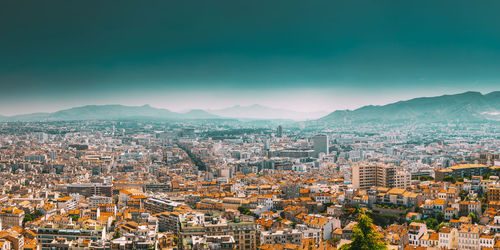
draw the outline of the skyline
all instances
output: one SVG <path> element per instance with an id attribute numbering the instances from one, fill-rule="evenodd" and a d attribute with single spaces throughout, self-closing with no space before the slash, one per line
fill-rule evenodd
<path id="1" fill-rule="evenodd" d="M 472 91 L 485 93 L 496 91 L 500 77 L 500 25 L 495 10 L 500 9 L 500 3 L 492 1 L 471 4 L 466 1 L 421 1 L 414 3 L 362 1 L 362 5 L 348 1 L 314 1 L 306 4 L 300 1 L 272 1 L 265 4 L 240 1 L 197 2 L 193 4 L 165 1 L 153 1 L 139 6 L 132 1 L 122 1 L 119 6 L 111 2 L 87 1 L 83 4 L 57 1 L 50 5 L 34 1 L 29 4 L 9 2 L 0 11 L 0 26 L 5 34 L 0 42 L 0 115 L 12 115 L 37 112 L 49 112 L 84 105 L 120 104 L 138 106 L 146 104 L 175 111 L 194 109 L 218 109 L 239 105 L 246 106 L 254 104 L 306 112 L 354 109 L 367 105 L 381 105 L 422 96 L 435 96 Z"/>
<path id="2" fill-rule="evenodd" d="M 400 98 L 401 96 L 386 97 L 376 96 L 372 96 L 362 97 L 361 95 L 355 96 L 339 96 L 339 99 L 346 102 L 335 104 L 332 109 L 325 108 L 321 109 L 321 107 L 328 107 L 328 105 L 322 106 L 320 105 L 327 103 L 326 99 L 330 96 L 319 96 L 323 93 L 316 93 L 315 100 L 320 100 L 314 107 L 297 105 L 297 100 L 308 101 L 303 99 L 305 95 L 304 91 L 291 95 L 287 95 L 288 99 L 283 103 L 279 103 L 275 100 L 276 96 L 270 95 L 268 100 L 251 102 L 256 99 L 250 99 L 246 101 L 241 101 L 236 97 L 233 104 L 227 102 L 227 99 L 217 103 L 218 98 L 211 96 L 204 102 L 202 104 L 191 102 L 184 106 L 179 104 L 186 104 L 183 102 L 184 96 L 175 96 L 169 101 L 172 106 L 168 106 L 164 100 L 156 100 L 150 97 L 154 97 L 162 98 L 165 95 L 156 96 L 152 94 L 146 94 L 150 98 L 148 103 L 142 103 L 141 100 L 136 101 L 126 100 L 128 97 L 119 98 L 116 102 L 114 100 L 90 102 L 74 102 L 63 104 L 58 104 L 50 103 L 48 108 L 33 107 L 32 104 L 28 104 L 25 111 L 14 113 L 5 112 L 0 114 L 0 116 L 11 116 L 35 113 L 49 113 L 71 108 L 90 105 L 113 105 L 136 106 L 150 105 L 155 108 L 167 109 L 175 112 L 182 113 L 192 110 L 204 110 L 208 111 L 225 109 L 237 106 L 248 107 L 248 106 L 257 105 L 275 109 L 280 109 L 304 113 L 323 113 L 327 114 L 339 110 L 355 110 L 362 107 L 372 105 L 381 106 L 401 101 L 405 101 L 422 97 L 431 97 L 458 94 L 470 91 L 468 90 L 453 92 L 447 92 L 439 94 L 429 95 L 419 95 L 413 92 L 406 98 Z M 190 97 L 199 100 L 205 96 L 197 96 L 190 92 Z M 495 91 L 476 91 L 483 94 L 487 94 Z M 355 103 L 351 101 L 355 98 L 364 99 Z M 210 103 L 210 106 L 203 106 L 204 103 Z M 18 107 L 25 107 L 21 104 L 17 104 Z M 220 96 L 227 96 L 225 93 Z"/>
<path id="3" fill-rule="evenodd" d="M 140 119 L 181 120 L 188 119 L 195 120 L 229 118 L 251 120 L 284 120 L 306 121 L 317 120 L 331 122 L 362 121 L 384 120 L 388 122 L 396 120 L 411 120 L 417 118 L 421 121 L 446 121 L 450 120 L 473 121 L 499 121 L 498 99 L 500 91 L 485 93 L 469 91 L 457 94 L 415 98 L 408 100 L 403 100 L 384 105 L 368 105 L 352 110 L 343 110 L 307 112 L 299 112 L 291 110 L 274 108 L 257 104 L 245 106 L 236 105 L 231 107 L 220 109 L 196 109 L 177 111 L 164 108 L 153 107 L 149 104 L 133 106 L 116 104 L 110 105 L 87 105 L 58 110 L 57 112 L 24 114 L 11 116 L 0 116 L 0 121 L 34 121 L 79 120 Z"/>

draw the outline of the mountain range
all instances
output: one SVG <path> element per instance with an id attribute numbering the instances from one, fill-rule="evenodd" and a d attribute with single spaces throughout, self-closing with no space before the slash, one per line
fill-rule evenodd
<path id="1" fill-rule="evenodd" d="M 484 95 L 478 92 L 467 92 L 459 94 L 417 98 L 405 101 L 401 101 L 381 106 L 368 105 L 355 110 L 340 110 L 333 112 L 319 120 L 325 122 L 343 123 L 360 122 L 402 122 L 407 121 L 430 122 L 438 122 L 461 121 L 472 122 L 493 120 L 500 121 L 500 91 L 495 91 Z"/>
<path id="2" fill-rule="evenodd" d="M 279 119 L 302 120 L 306 120 L 317 119 L 322 117 L 328 114 L 328 112 L 321 111 L 311 112 L 301 112 L 283 109 L 272 108 L 256 104 L 249 106 L 244 106 L 236 105 L 228 108 L 213 110 L 207 110 L 207 112 L 223 117 L 237 118 L 250 119 Z"/>
<path id="3" fill-rule="evenodd" d="M 423 97 L 379 106 L 371 105 L 352 110 L 337 110 L 327 115 L 321 112 L 304 113 L 282 109 L 277 109 L 259 105 L 243 106 L 238 105 L 223 109 L 205 110 L 197 109 L 182 113 L 159 108 L 155 108 L 148 105 L 138 106 L 110 105 L 90 105 L 72 108 L 50 113 L 37 113 L 9 116 L 0 116 L 0 121 L 55 121 L 78 120 L 108 120 L 131 119 L 177 120 L 188 119 L 223 119 L 227 118 L 248 119 L 288 119 L 295 120 L 320 118 L 316 121 L 331 123 L 380 122 L 401 122 L 408 121 L 431 122 L 466 121 L 470 122 L 500 120 L 500 91 L 483 94 L 476 92 L 467 92 L 459 94 L 433 97 Z"/>
<path id="4" fill-rule="evenodd" d="M 51 113 L 37 113 L 5 117 L 7 116 L 0 117 L 0 121 L 56 121 L 79 120 L 107 120 L 130 119 L 159 119 L 170 120 L 193 119 L 217 119 L 222 117 L 220 117 L 202 110 L 192 110 L 182 113 L 173 112 L 167 109 L 154 108 L 148 105 L 138 106 L 110 105 L 87 105 L 63 110 Z"/>

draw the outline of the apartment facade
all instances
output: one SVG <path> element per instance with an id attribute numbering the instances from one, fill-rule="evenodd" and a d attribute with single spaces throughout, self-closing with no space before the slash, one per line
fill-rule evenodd
<path id="1" fill-rule="evenodd" d="M 98 196 L 104 196 L 111 197 L 113 193 L 112 192 L 113 185 L 111 184 L 99 183 L 73 183 L 75 184 L 70 184 L 66 187 L 69 194 L 74 193 L 80 194 L 86 197 L 89 197 L 97 195 Z"/>
<path id="2" fill-rule="evenodd" d="M 22 226 L 22 222 L 24 218 L 25 212 L 22 210 L 18 209 L 15 207 L 9 207 L 1 210 L 0 211 L 0 218 L 2 229 L 6 229 L 17 226 Z"/>
<path id="3" fill-rule="evenodd" d="M 482 227 L 478 225 L 468 224 L 462 224 L 458 233 L 458 248 L 461 249 L 475 249 L 479 250 L 480 248 L 479 240 L 482 229 Z"/>
<path id="4" fill-rule="evenodd" d="M 410 186 L 411 174 L 399 167 L 392 164 L 376 163 L 369 162 L 371 163 L 359 163 L 352 166 L 352 183 L 354 188 L 361 189 L 368 189 L 374 186 L 388 187 L 393 188 L 401 188 L 405 189 Z"/>

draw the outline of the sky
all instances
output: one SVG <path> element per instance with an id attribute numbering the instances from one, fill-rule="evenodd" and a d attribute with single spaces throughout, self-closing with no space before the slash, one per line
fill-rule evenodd
<path id="1" fill-rule="evenodd" d="M 70 1 L 34 1 L 5 1 L 0 8 L 0 114 L 7 115 L 36 112 L 49 112 L 71 107 L 92 104 L 150 105 L 178 111 L 196 108 L 213 109 L 239 105 L 257 104 L 300 111 L 331 111 L 339 109 L 352 109 L 371 104 L 380 105 L 421 96 L 432 96 L 470 91 L 490 92 L 500 90 L 500 1 L 395 1 L 274 0 L 258 1 L 239 0 L 131 1 Z"/>

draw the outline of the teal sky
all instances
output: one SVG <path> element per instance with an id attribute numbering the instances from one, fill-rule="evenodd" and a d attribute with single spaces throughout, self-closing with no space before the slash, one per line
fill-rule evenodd
<path id="1" fill-rule="evenodd" d="M 415 97 L 457 93 L 471 90 L 485 93 L 500 89 L 500 1 L 343 1 L 323 0 L 245 1 L 241 0 L 215 1 L 69 1 L 60 1 L 4 1 L 0 9 L 0 114 L 7 115 L 30 112 L 51 111 L 79 105 L 116 103 L 130 105 L 149 104 L 174 110 L 197 108 L 216 108 L 257 103 L 274 107 L 308 111 L 354 108 L 369 104 L 383 104 Z"/>

